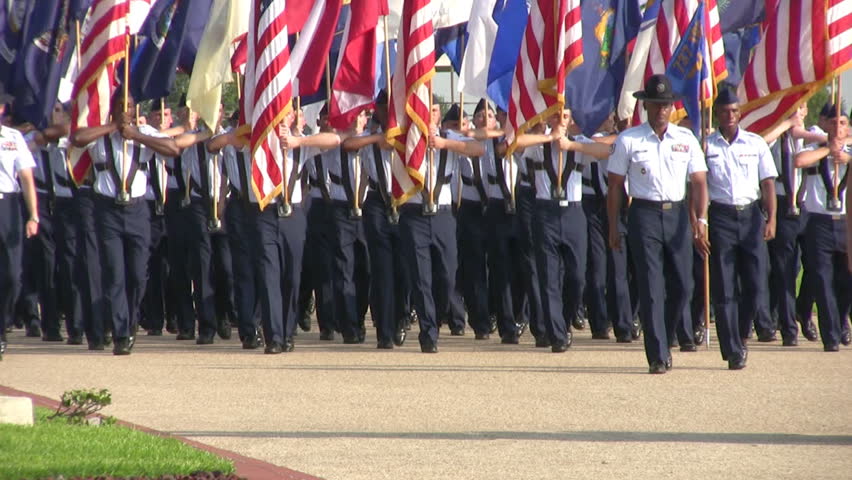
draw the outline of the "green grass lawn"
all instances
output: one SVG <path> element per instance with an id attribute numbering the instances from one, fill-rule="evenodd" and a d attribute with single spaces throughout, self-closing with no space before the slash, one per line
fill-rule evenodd
<path id="1" fill-rule="evenodd" d="M 219 471 L 233 474 L 234 468 L 230 461 L 188 446 L 178 440 L 160 437 L 116 425 L 99 427 L 68 425 L 64 419 L 52 420 L 46 419 L 53 411 L 37 407 L 35 427 L 0 425 L 0 480 L 40 479 L 61 474 L 67 478 L 105 475 L 118 476 L 157 476 L 169 474 L 187 474 L 198 471 Z"/>

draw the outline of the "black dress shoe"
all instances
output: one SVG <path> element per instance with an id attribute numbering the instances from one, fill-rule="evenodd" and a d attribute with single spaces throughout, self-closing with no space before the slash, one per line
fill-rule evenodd
<path id="1" fill-rule="evenodd" d="M 593 332 L 592 335 L 592 339 L 599 340 L 608 340 L 610 339 L 610 335 L 608 331 L 603 331 L 605 332 Z"/>
<path id="2" fill-rule="evenodd" d="M 41 330 L 36 320 L 27 324 L 26 329 L 26 337 L 36 338 L 41 337 Z"/>
<path id="3" fill-rule="evenodd" d="M 327 329 L 321 329 L 319 339 L 323 341 L 333 341 L 335 338 L 335 333 L 333 330 Z"/>
<path id="4" fill-rule="evenodd" d="M 178 331 L 177 325 L 175 319 L 171 318 L 166 321 L 166 325 L 165 326 L 166 332 L 167 332 L 171 334 L 175 334 L 179 332 Z"/>
<path id="5" fill-rule="evenodd" d="M 572 345 L 573 341 L 573 335 L 571 331 L 567 332 L 566 341 L 563 343 L 551 343 L 551 351 L 554 353 L 560 353 L 564 352 Z"/>
<path id="6" fill-rule="evenodd" d="M 118 337 L 114 339 L 113 354 L 116 355 L 130 355 L 131 351 L 130 343 L 129 342 L 129 338 L 125 337 Z"/>
<path id="7" fill-rule="evenodd" d="M 7 348 L 7 341 L 5 340 L 0 340 L 0 355 L 1 355 L 6 352 Z"/>
<path id="8" fill-rule="evenodd" d="M 490 337 L 490 333 L 475 333 L 475 340 L 488 340 Z"/>
<path id="9" fill-rule="evenodd" d="M 680 351 L 683 352 L 697 352 L 698 350 L 697 346 L 694 344 L 684 344 L 680 346 Z"/>
<path id="10" fill-rule="evenodd" d="M 394 336 L 393 341 L 395 345 L 400 347 L 404 345 L 405 340 L 407 336 L 407 332 L 405 327 L 401 325 L 397 330 Z"/>
<path id="11" fill-rule="evenodd" d="M 696 345 L 700 345 L 705 343 L 705 328 L 701 327 L 694 330 L 694 342 Z"/>
<path id="12" fill-rule="evenodd" d="M 111 331 L 108 331 L 104 332 L 104 338 L 103 342 L 105 346 L 109 346 L 113 344 L 113 338 L 112 333 Z"/>
<path id="13" fill-rule="evenodd" d="M 76 335 L 72 336 L 69 336 L 66 343 L 69 345 L 82 345 L 83 343 L 83 339 L 81 335 Z"/>
<path id="14" fill-rule="evenodd" d="M 667 371 L 672 369 L 673 367 L 672 357 L 670 353 L 669 355 L 665 362 L 664 363 L 665 368 Z"/>
<path id="15" fill-rule="evenodd" d="M 852 333 L 848 330 L 842 332 L 840 342 L 845 346 L 849 346 L 852 341 Z"/>
<path id="16" fill-rule="evenodd" d="M 353 336 L 348 336 L 344 335 L 343 338 L 343 343 L 346 344 L 358 344 L 363 343 L 359 337 L 357 336 L 351 337 Z"/>
<path id="17" fill-rule="evenodd" d="M 393 341 L 389 340 L 379 340 L 377 344 L 377 349 L 384 349 L 391 350 L 395 347 Z"/>
<path id="18" fill-rule="evenodd" d="M 196 342 L 197 345 L 209 345 L 214 343 L 214 335 L 212 334 L 200 334 L 197 339 Z"/>
<path id="19" fill-rule="evenodd" d="M 728 366 L 729 370 L 740 370 L 746 367 L 747 356 L 747 352 L 745 352 L 741 355 L 735 354 L 728 360 Z"/>
<path id="20" fill-rule="evenodd" d="M 103 342 L 90 342 L 92 341 L 88 342 L 88 350 L 93 351 L 101 351 L 105 350 L 105 347 Z"/>
<path id="21" fill-rule="evenodd" d="M 634 318 L 632 325 L 631 332 L 631 336 L 633 340 L 637 340 L 640 338 L 641 334 L 641 325 L 638 319 L 639 318 Z"/>
<path id="22" fill-rule="evenodd" d="M 551 343 L 549 339 L 545 336 L 540 336 L 542 337 L 537 337 L 535 340 L 535 347 L 538 348 L 546 348 L 551 346 Z"/>
<path id="23" fill-rule="evenodd" d="M 586 319 L 578 315 L 572 322 L 572 327 L 577 330 L 584 330 L 586 327 Z"/>
<path id="24" fill-rule="evenodd" d="M 497 318 L 496 314 L 493 314 L 489 316 L 490 326 L 490 333 L 496 333 L 498 329 Z"/>
<path id="25" fill-rule="evenodd" d="M 814 342 L 818 340 L 818 332 L 816 327 L 812 319 L 808 319 L 805 321 L 800 320 L 802 333 L 808 341 Z"/>
<path id="26" fill-rule="evenodd" d="M 649 366 L 649 374 L 664 374 L 668 371 L 664 362 L 652 362 Z"/>
<path id="27" fill-rule="evenodd" d="M 833 345 L 825 345 L 824 347 L 824 351 L 827 352 L 838 352 L 839 350 L 839 345 L 835 344 Z"/>
<path id="28" fill-rule="evenodd" d="M 519 344 L 519 336 L 516 334 L 507 334 L 501 337 L 501 344 Z"/>
<path id="29" fill-rule="evenodd" d="M 150 336 L 161 336 L 163 335 L 163 331 L 159 329 L 151 329 L 147 331 L 147 335 Z"/>
<path id="30" fill-rule="evenodd" d="M 771 342 L 775 342 L 777 339 L 775 332 L 765 332 L 758 334 L 758 342 L 769 343 Z"/>
<path id="31" fill-rule="evenodd" d="M 305 313 L 301 315 L 298 321 L 298 325 L 301 330 L 305 332 L 311 331 L 311 319 L 309 313 Z"/>
<path id="32" fill-rule="evenodd" d="M 528 328 L 528 323 L 516 323 L 518 334 L 519 337 L 524 335 L 524 334 Z"/>
<path id="33" fill-rule="evenodd" d="M 294 341 L 292 337 L 286 337 L 283 344 L 282 348 L 284 352 L 292 352 L 294 349 Z"/>
<path id="34" fill-rule="evenodd" d="M 43 341 L 50 342 L 61 342 L 65 340 L 60 333 L 56 332 L 53 332 L 49 333 L 45 333 L 43 337 L 42 338 Z"/>
<path id="35" fill-rule="evenodd" d="M 782 341 L 782 346 L 789 347 L 799 346 L 798 345 L 798 343 L 797 338 L 792 337 L 794 338 L 783 338 Z"/>
<path id="36" fill-rule="evenodd" d="M 283 348 L 282 345 L 277 342 L 269 342 L 265 348 L 264 353 L 267 354 L 279 354 L 283 352 Z"/>
<path id="37" fill-rule="evenodd" d="M 451 328 L 451 330 L 450 334 L 453 336 L 464 336 L 465 334 L 465 329 L 462 327 L 458 327 L 456 328 Z"/>
<path id="38" fill-rule="evenodd" d="M 620 335 L 616 337 L 616 343 L 632 343 L 633 341 L 632 335 L 628 334 L 629 335 Z"/>
<path id="39" fill-rule="evenodd" d="M 251 350 L 259 348 L 261 346 L 260 339 L 257 335 L 252 336 L 248 336 L 242 340 L 242 348 L 247 350 Z"/>
<path id="40" fill-rule="evenodd" d="M 676 336 L 669 340 L 669 346 L 670 348 L 677 347 L 678 345 L 678 341 L 676 337 Z"/>
<path id="41" fill-rule="evenodd" d="M 217 319 L 217 325 L 216 332 L 221 339 L 226 340 L 230 339 L 232 334 L 230 325 L 225 317 L 221 317 Z"/>
<path id="42" fill-rule="evenodd" d="M 195 334 L 192 332 L 181 332 L 176 336 L 176 340 L 180 341 L 189 340 L 195 340 Z"/>
<path id="43" fill-rule="evenodd" d="M 423 342 L 425 343 L 421 343 L 421 352 L 424 353 L 438 353 L 437 345 L 433 343 L 429 342 Z"/>

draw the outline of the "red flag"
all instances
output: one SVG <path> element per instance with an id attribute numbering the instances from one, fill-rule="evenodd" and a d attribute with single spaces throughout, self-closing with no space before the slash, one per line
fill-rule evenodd
<path id="1" fill-rule="evenodd" d="M 251 125 L 252 175 L 252 185 L 261 210 L 282 190 L 283 173 L 285 168 L 290 168 L 282 153 L 276 129 L 292 110 L 292 94 L 286 0 L 253 0 L 247 40 L 247 57 L 244 95 L 245 120 Z"/>
<path id="2" fill-rule="evenodd" d="M 233 42 L 235 46 L 231 59 L 231 72 L 244 73 L 247 59 L 247 33 L 245 33 L 236 38 Z"/>
<path id="3" fill-rule="evenodd" d="M 313 7 L 301 30 L 298 42 L 294 46 L 291 57 L 291 68 L 295 74 L 296 90 L 299 95 L 310 95 L 316 93 L 322 84 L 323 76 L 328 62 L 329 52 L 337 25 L 342 4 L 342 0 L 315 0 Z M 287 13 L 292 16 L 292 11 Z"/>
<path id="4" fill-rule="evenodd" d="M 771 130 L 790 115 L 804 102 L 842 72 L 852 67 L 852 13 L 847 0 L 803 0 L 777 1 L 767 3 L 767 17 L 764 23 L 765 32 L 761 41 L 755 49 L 752 60 L 745 73 L 738 94 L 743 103 L 741 125 L 748 130 L 760 133 Z"/>
<path id="5" fill-rule="evenodd" d="M 403 6 L 402 17 L 397 46 L 398 52 L 396 65 L 392 80 L 392 89 L 389 103 L 387 141 L 393 145 L 399 155 L 391 164 L 393 181 L 392 192 L 397 203 L 402 204 L 423 188 L 426 164 L 425 159 L 430 120 L 430 82 L 435 73 L 435 63 L 433 29 L 434 5 L 428 0 L 406 0 Z"/>
<path id="6" fill-rule="evenodd" d="M 381 9 L 380 0 L 352 0 L 350 4 L 350 13 L 345 29 L 332 90 L 328 121 L 333 128 L 344 129 L 349 127 L 360 112 L 372 103 L 375 83 L 376 29 Z"/>
<path id="7" fill-rule="evenodd" d="M 568 72 L 582 62 L 582 32 L 580 0 L 557 0 L 556 6 L 552 0 L 533 0 L 530 4 L 529 18 L 516 65 L 510 100 L 507 113 L 511 127 L 506 138 L 510 145 L 507 157 L 516 149 L 515 138 L 555 113 L 561 113 L 564 106 L 565 78 Z"/>
<path id="8" fill-rule="evenodd" d="M 80 71 L 73 87 L 72 130 L 80 128 L 102 125 L 108 121 L 110 100 L 119 83 L 116 69 L 120 60 L 124 59 L 130 9 L 130 0 L 97 0 L 92 7 L 91 13 L 81 32 L 82 40 L 80 47 Z M 74 181 L 78 184 L 83 181 L 91 166 L 91 159 L 87 152 L 73 148 L 68 157 L 69 170 Z"/>

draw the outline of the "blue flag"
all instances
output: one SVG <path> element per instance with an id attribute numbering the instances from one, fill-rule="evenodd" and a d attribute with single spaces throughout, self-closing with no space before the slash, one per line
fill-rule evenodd
<path id="1" fill-rule="evenodd" d="M 12 89 L 15 97 L 13 110 L 20 119 L 28 121 L 41 130 L 48 126 L 57 97 L 61 78 L 66 73 L 72 54 L 76 39 L 76 29 L 70 3 L 66 0 L 43 0 L 35 3 L 27 18 L 23 31 L 21 48 L 19 53 L 12 84 Z"/>
<path id="2" fill-rule="evenodd" d="M 154 4 L 140 30 L 141 43 L 132 56 L 130 90 L 137 101 L 153 99 L 167 96 L 173 87 L 177 69 L 191 73 L 200 40 L 209 17 L 212 0 L 160 0 Z"/>
<path id="3" fill-rule="evenodd" d="M 736 31 L 746 27 L 756 25 L 763 21 L 765 10 L 765 0 L 752 0 L 748 1 L 736 0 L 717 0 L 717 7 L 719 12 L 721 29 L 723 34 Z"/>
<path id="4" fill-rule="evenodd" d="M 5 97 L 13 95 L 12 86 L 17 59 L 22 42 L 23 29 L 31 4 L 28 0 L 13 0 L 10 5 L 3 1 L 0 7 L 0 95 Z M 4 101 L 9 101 L 8 97 Z"/>
<path id="5" fill-rule="evenodd" d="M 674 52 L 666 70 L 666 74 L 672 82 L 672 89 L 683 96 L 683 104 L 687 114 L 691 121 L 693 132 L 698 136 L 701 131 L 701 105 L 702 81 L 709 77 L 708 65 L 710 61 L 705 57 L 706 51 L 706 42 L 703 28 L 704 24 L 705 7 L 703 2 L 701 2 Z"/>
<path id="6" fill-rule="evenodd" d="M 528 0 L 506 0 L 497 2 L 493 15 L 498 28 L 488 72 L 488 95 L 502 110 L 507 110 L 510 97 L 513 76 L 529 14 Z"/>
<path id="7" fill-rule="evenodd" d="M 435 40 L 435 59 L 439 59 L 442 55 L 446 54 L 451 63 L 453 69 L 457 74 L 460 72 L 462 60 L 464 56 L 464 48 L 467 43 L 468 34 L 467 31 L 467 22 L 444 28 L 437 29 L 434 34 Z"/>
<path id="8" fill-rule="evenodd" d="M 626 46 L 638 33 L 642 18 L 638 3 L 634 0 L 587 0 L 581 3 L 583 32 L 583 63 L 574 69 L 566 78 L 566 100 L 576 122 L 580 125 L 584 134 L 590 137 L 614 110 L 624 79 L 626 67 Z"/>

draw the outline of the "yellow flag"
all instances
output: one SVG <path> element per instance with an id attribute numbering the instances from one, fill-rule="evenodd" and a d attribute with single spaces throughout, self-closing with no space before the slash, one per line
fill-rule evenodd
<path id="1" fill-rule="evenodd" d="M 214 0 L 209 21 L 202 35 L 187 92 L 187 104 L 198 113 L 201 119 L 214 131 L 217 124 L 221 99 L 222 85 L 231 81 L 230 58 L 233 40 L 248 30 L 248 8 L 240 8 L 241 0 Z"/>

